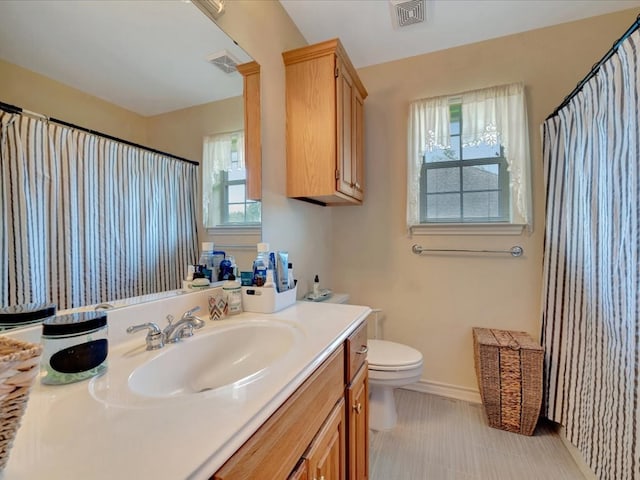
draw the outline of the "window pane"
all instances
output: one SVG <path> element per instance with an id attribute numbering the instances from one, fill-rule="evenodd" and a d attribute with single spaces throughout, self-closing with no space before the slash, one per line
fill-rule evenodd
<path id="1" fill-rule="evenodd" d="M 248 202 L 246 208 L 246 222 L 251 223 L 259 223 L 261 220 L 261 204 L 258 202 Z"/>
<path id="2" fill-rule="evenodd" d="M 460 122 L 459 120 L 455 121 L 453 119 L 450 123 L 450 135 L 460 135 Z"/>
<path id="3" fill-rule="evenodd" d="M 246 169 L 242 168 L 243 169 L 230 169 L 228 172 L 228 180 L 230 181 L 243 180 L 246 178 Z"/>
<path id="4" fill-rule="evenodd" d="M 499 189 L 499 166 L 496 164 L 491 164 L 489 165 L 480 165 L 465 167 L 463 167 L 463 191 L 478 190 L 492 190 Z"/>
<path id="5" fill-rule="evenodd" d="M 431 152 L 426 152 L 424 155 L 424 162 L 427 163 L 445 162 L 453 160 L 457 160 L 455 152 L 452 149 L 449 148 L 445 149 L 435 149 Z"/>
<path id="6" fill-rule="evenodd" d="M 450 148 L 445 153 L 449 160 L 460 160 L 460 143 L 461 141 L 460 136 L 450 136 Z"/>
<path id="7" fill-rule="evenodd" d="M 431 220 L 441 219 L 460 218 L 460 194 L 427 194 L 427 218 Z"/>
<path id="8" fill-rule="evenodd" d="M 427 170 L 427 193 L 444 192 L 455 192 L 460 191 L 460 183 L 459 168 L 455 167 L 456 168 L 431 168 Z"/>
<path id="9" fill-rule="evenodd" d="M 245 223 L 245 208 L 244 204 L 229 204 L 228 207 L 228 221 L 232 223 Z"/>
<path id="10" fill-rule="evenodd" d="M 239 185 L 229 185 L 228 190 L 228 203 L 244 203 L 245 199 L 245 187 L 244 183 Z"/>
<path id="11" fill-rule="evenodd" d="M 500 156 L 501 150 L 500 144 L 493 145 L 481 144 L 476 146 L 469 146 L 463 147 L 463 159 L 468 160 L 479 159 L 492 158 Z"/>
<path id="12" fill-rule="evenodd" d="M 499 210 L 499 192 L 494 191 L 492 192 L 487 192 L 467 193 L 463 194 L 464 218 L 467 219 L 493 219 L 501 217 Z"/>

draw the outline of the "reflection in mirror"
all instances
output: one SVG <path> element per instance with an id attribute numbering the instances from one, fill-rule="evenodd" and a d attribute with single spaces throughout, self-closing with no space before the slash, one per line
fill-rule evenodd
<path id="1" fill-rule="evenodd" d="M 0 1 L 0 100 L 5 108 L 0 111 L 0 211 L 0 307 L 36 302 L 55 302 L 60 309 L 74 309 L 90 304 L 123 305 L 126 297 L 138 296 L 144 301 L 179 292 L 188 264 L 198 262 L 200 242 L 214 239 L 202 224 L 201 170 L 204 138 L 244 130 L 243 99 L 243 76 L 234 69 L 227 73 L 229 58 L 243 65 L 252 59 L 190 2 L 175 0 L 159 2 L 69 1 Z M 248 244 L 227 233 L 225 248 L 237 257 L 250 256 L 260 235 L 258 226 Z M 44 149 L 11 161 L 9 154 L 31 147 L 35 138 Z M 118 211 L 117 204 L 124 199 L 132 200 Z M 230 211 L 222 202 L 215 208 Z M 93 149 L 95 159 L 85 157 Z"/>

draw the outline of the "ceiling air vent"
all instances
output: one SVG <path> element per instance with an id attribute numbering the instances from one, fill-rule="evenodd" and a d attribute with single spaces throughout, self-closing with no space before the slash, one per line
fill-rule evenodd
<path id="1" fill-rule="evenodd" d="M 237 71 L 238 60 L 225 50 L 224 50 L 211 55 L 207 58 L 208 62 L 209 62 L 226 73 L 228 74 Z"/>
<path id="2" fill-rule="evenodd" d="M 392 17 L 393 27 L 396 28 L 404 27 L 413 24 L 420 23 L 425 21 L 425 0 L 389 0 L 392 13 Z"/>

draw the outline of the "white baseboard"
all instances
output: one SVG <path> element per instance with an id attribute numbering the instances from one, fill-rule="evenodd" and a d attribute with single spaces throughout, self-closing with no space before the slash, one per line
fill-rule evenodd
<path id="1" fill-rule="evenodd" d="M 566 434 L 566 430 L 564 426 L 558 425 L 558 435 L 586 480 L 597 480 L 596 476 L 586 463 L 582 456 L 581 452 L 567 439 Z"/>
<path id="2" fill-rule="evenodd" d="M 478 390 L 466 387 L 425 380 L 420 380 L 420 381 L 401 388 L 409 390 L 462 400 L 473 403 L 481 403 L 481 398 Z"/>

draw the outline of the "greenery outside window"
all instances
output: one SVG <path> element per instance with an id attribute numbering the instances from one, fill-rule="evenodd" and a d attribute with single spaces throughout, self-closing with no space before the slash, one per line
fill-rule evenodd
<path id="1" fill-rule="evenodd" d="M 246 193 L 246 170 L 244 162 L 244 136 L 242 131 L 209 136 L 204 138 L 203 159 L 203 221 L 205 228 L 226 227 L 259 227 L 261 222 L 261 203 L 247 198 Z"/>

